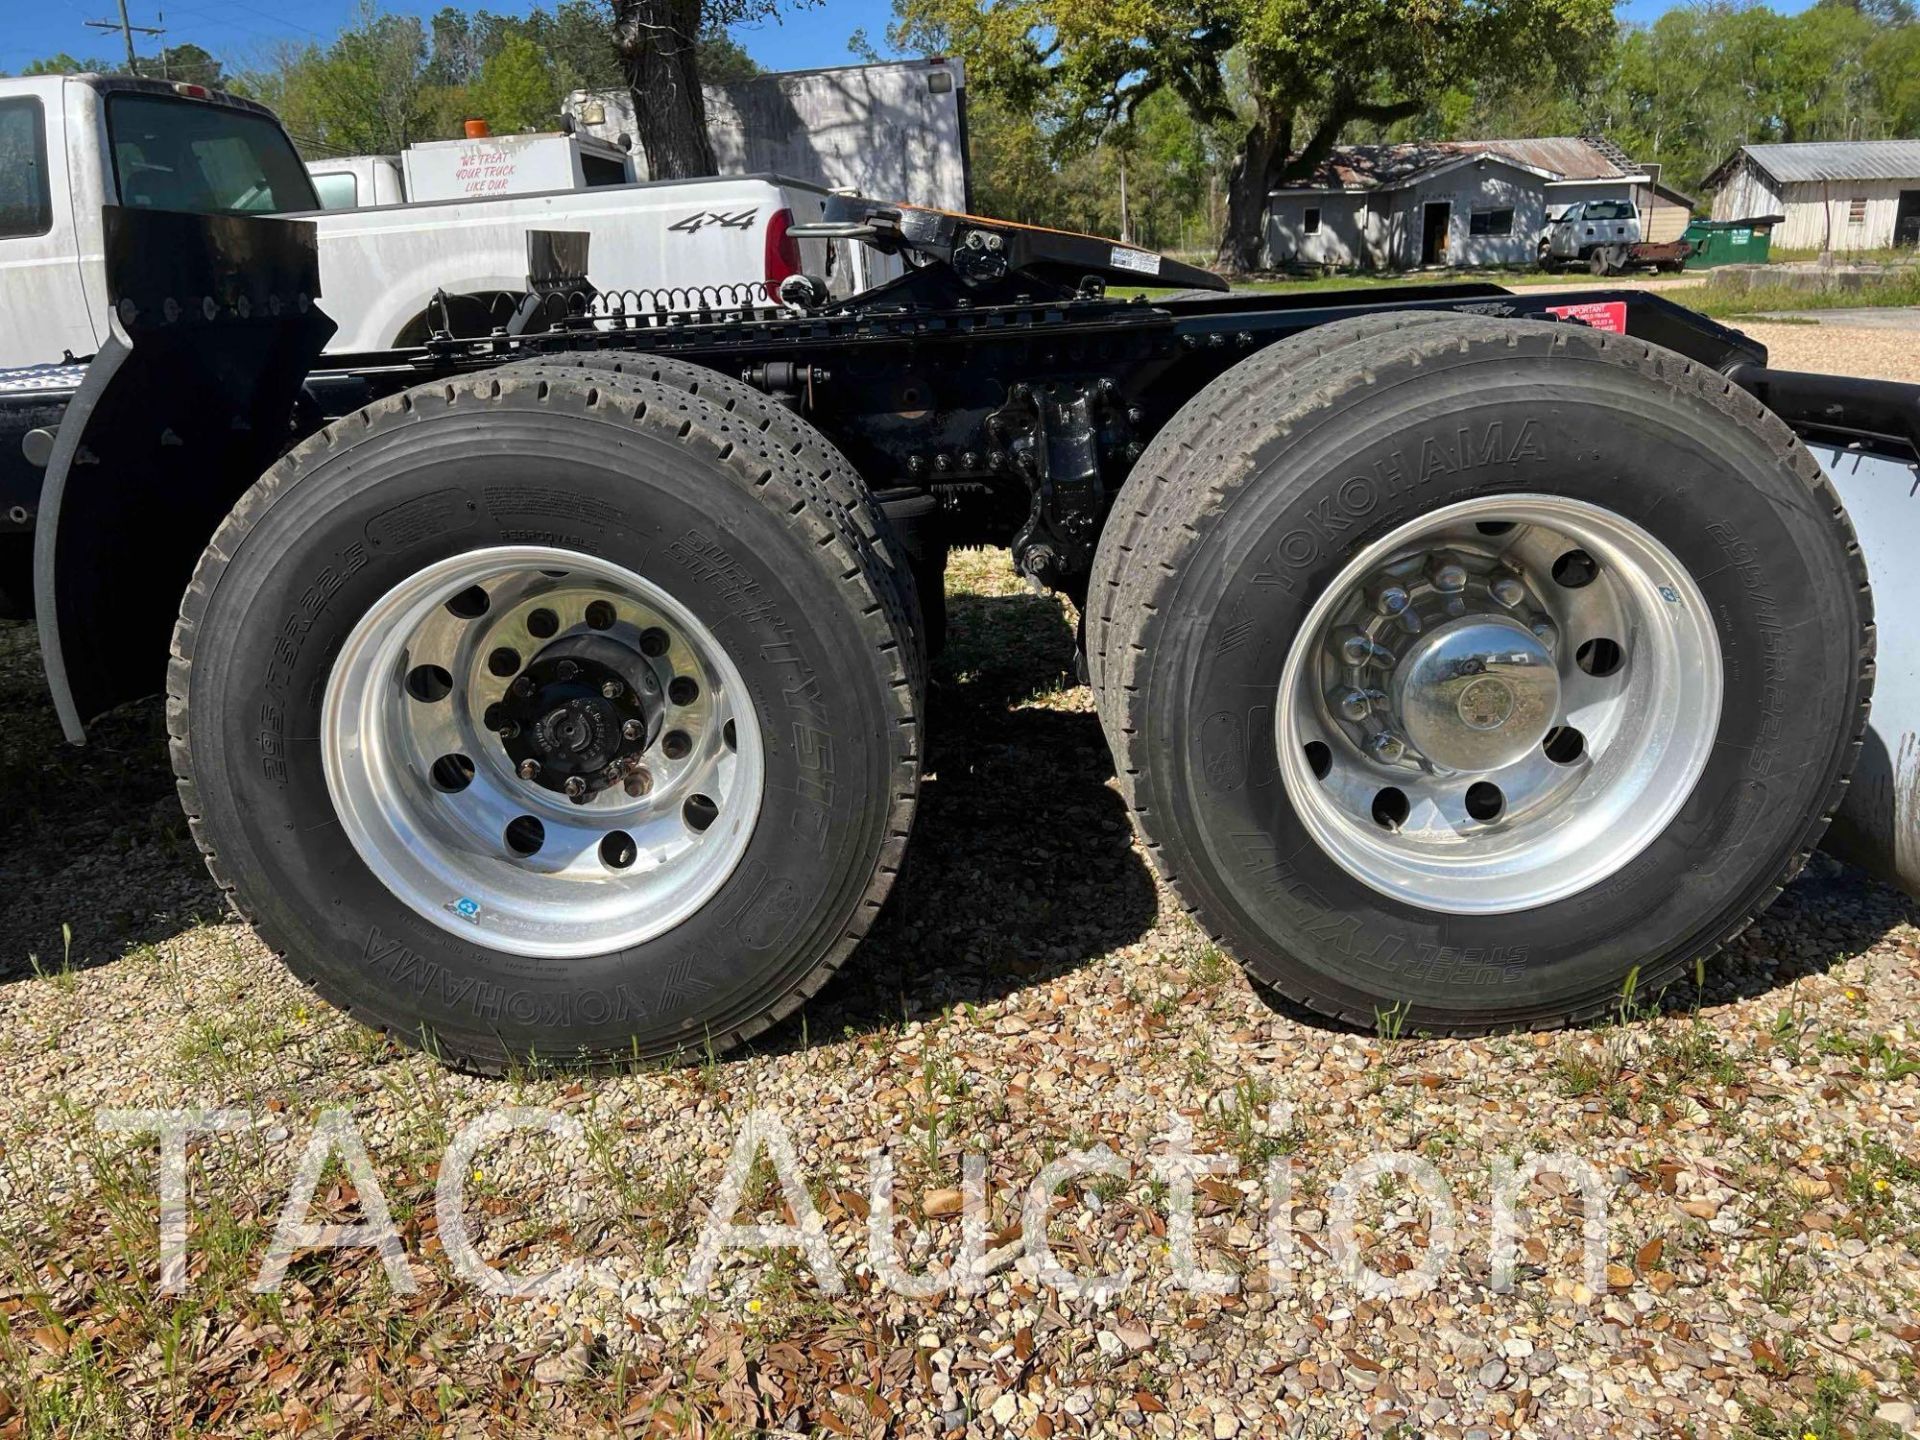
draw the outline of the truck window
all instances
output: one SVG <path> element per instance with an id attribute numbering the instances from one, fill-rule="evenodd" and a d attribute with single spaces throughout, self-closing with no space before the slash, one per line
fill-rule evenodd
<path id="1" fill-rule="evenodd" d="M 46 163 L 44 114 L 39 99 L 22 97 L 0 101 L 0 237 L 43 235 L 51 228 L 51 205 Z"/>
<path id="2" fill-rule="evenodd" d="M 351 172 L 346 172 L 320 173 L 312 175 L 313 182 L 321 207 L 325 209 L 341 209 L 358 208 L 356 176 Z"/>
<path id="3" fill-rule="evenodd" d="M 1633 206 L 1623 201 L 1589 202 L 1586 208 L 1586 220 L 1621 220 L 1635 218 L 1636 212 Z"/>
<path id="4" fill-rule="evenodd" d="M 628 183 L 625 167 L 619 162 L 609 157 L 586 153 L 580 155 L 586 185 L 590 187 Z"/>
<path id="5" fill-rule="evenodd" d="M 320 208 L 313 186 L 290 141 L 274 121 L 259 115 L 219 105 L 154 95 L 122 93 L 108 95 L 107 115 L 116 181 L 123 205 L 199 213 L 276 213 Z"/>

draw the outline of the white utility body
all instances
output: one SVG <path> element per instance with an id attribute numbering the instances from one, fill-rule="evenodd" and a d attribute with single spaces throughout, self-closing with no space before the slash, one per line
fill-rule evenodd
<path id="1" fill-rule="evenodd" d="M 93 354 L 107 337 L 101 207 L 297 215 L 316 224 L 326 311 L 340 326 L 328 350 L 341 354 L 424 341 L 436 322 L 435 293 L 445 292 L 454 334 L 481 334 L 508 322 L 527 287 L 528 233 L 539 229 L 590 235 L 591 274 L 603 292 L 636 292 L 627 309 L 686 308 L 731 302 L 801 271 L 826 278 L 834 292 L 847 293 L 877 278 L 851 261 L 847 244 L 789 236 L 790 225 L 819 219 L 828 197 L 823 189 L 777 177 L 735 177 L 598 186 L 589 189 L 327 209 L 279 121 L 262 106 L 196 86 L 91 75 L 0 78 L 0 368 Z"/>
<path id="2" fill-rule="evenodd" d="M 399 155 L 352 155 L 310 160 L 306 163 L 324 209 L 350 209 L 429 201 L 491 198 L 629 184 L 641 178 L 628 151 L 612 141 L 557 131 L 499 136 L 479 132 L 460 139 L 416 143 Z"/>

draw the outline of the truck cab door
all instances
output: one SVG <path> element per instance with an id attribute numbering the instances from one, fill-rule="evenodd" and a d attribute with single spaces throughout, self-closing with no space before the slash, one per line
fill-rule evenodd
<path id="1" fill-rule="evenodd" d="M 83 279 L 88 258 L 98 267 L 100 255 L 84 256 L 83 238 L 76 223 L 64 113 L 43 98 L 44 92 L 0 96 L 0 367 L 55 362 L 66 352 L 82 357 L 98 350 L 104 316 L 94 314 Z"/>

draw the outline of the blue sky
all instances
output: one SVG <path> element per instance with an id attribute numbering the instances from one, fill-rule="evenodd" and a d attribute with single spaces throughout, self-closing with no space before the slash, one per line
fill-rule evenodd
<path id="1" fill-rule="evenodd" d="M 129 0 L 130 17 L 135 25 L 164 25 L 167 43 L 200 43 L 231 63 L 243 63 L 278 42 L 328 39 L 355 16 L 358 0 L 302 0 L 297 6 L 278 0 Z M 891 0 L 827 0 L 824 4 L 791 12 L 781 20 L 737 28 L 736 36 L 759 63 L 773 70 L 853 63 L 846 42 L 853 30 L 863 27 L 878 45 L 891 15 Z M 119 55 L 123 46 L 119 34 L 88 29 L 84 22 L 113 14 L 114 0 L 0 0 L 0 10 L 11 11 L 0 23 L 0 70 L 15 72 L 34 59 L 62 51 L 79 55 Z M 1671 7 L 1671 0 L 1626 0 L 1619 12 L 1629 20 L 1649 20 Z M 438 9 L 446 0 L 386 0 L 385 9 L 426 14 Z M 530 8 L 531 0 L 479 0 L 468 7 L 518 13 Z M 1775 9 L 1802 10 L 1810 0 L 1774 0 Z M 141 54 L 151 53 L 158 41 L 137 36 Z"/>

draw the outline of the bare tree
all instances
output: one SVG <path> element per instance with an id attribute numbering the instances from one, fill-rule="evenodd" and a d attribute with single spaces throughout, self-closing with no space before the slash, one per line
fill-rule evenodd
<path id="1" fill-rule="evenodd" d="M 615 37 L 631 91 L 639 135 L 650 175 L 657 180 L 714 175 L 717 167 L 709 136 L 698 62 L 698 45 L 703 26 L 703 0 L 614 0 Z"/>
<path id="2" fill-rule="evenodd" d="M 703 72 L 720 82 L 757 73 L 758 67 L 727 34 L 727 26 L 769 19 L 782 9 L 807 9 L 820 0 L 611 0 L 615 44 L 630 87 L 641 143 L 652 177 L 663 179 L 713 175 L 717 168 L 708 133 L 702 83 Z"/>

